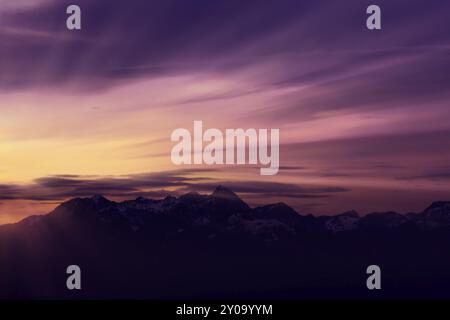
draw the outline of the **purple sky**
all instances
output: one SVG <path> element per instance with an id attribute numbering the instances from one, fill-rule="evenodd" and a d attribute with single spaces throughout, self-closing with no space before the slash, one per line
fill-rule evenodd
<path id="1" fill-rule="evenodd" d="M 99 193 L 112 197 L 159 196 L 191 190 L 209 192 L 219 183 L 228 185 L 252 204 L 271 201 L 284 201 L 302 212 L 335 213 L 354 208 L 362 213 L 387 210 L 420 211 L 433 200 L 450 200 L 450 1 L 375 1 L 382 9 L 382 31 L 368 31 L 365 26 L 365 10 L 373 1 L 301 1 L 199 0 L 129 1 L 1 0 L 0 13 L 0 172 L 0 223 L 14 221 L 29 214 L 46 212 L 57 203 L 71 197 Z M 193 120 L 203 120 L 207 127 L 228 128 L 281 128 L 281 171 L 276 177 L 260 177 L 256 168 L 200 167 L 176 167 L 170 164 L 170 133 L 177 128 L 192 128 Z M 82 8 L 82 30 L 74 32 L 65 29 L 66 7 L 75 3 Z"/>

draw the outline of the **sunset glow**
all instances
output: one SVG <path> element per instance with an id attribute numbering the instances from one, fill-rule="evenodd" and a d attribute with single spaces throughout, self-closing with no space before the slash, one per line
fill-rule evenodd
<path id="1" fill-rule="evenodd" d="M 207 12 L 200 9 L 204 1 L 188 5 L 178 4 L 176 11 L 159 3 L 148 9 L 148 1 L 137 1 L 139 18 L 124 9 L 128 1 L 113 1 L 105 8 L 86 0 L 77 1 L 85 8 L 84 29 L 74 34 L 64 29 L 64 1 L 27 0 L 16 6 L 14 1 L 1 1 L 0 17 L 0 224 L 14 222 L 32 214 L 46 214 L 59 203 L 70 198 L 100 193 L 112 199 L 125 199 L 140 196 L 157 197 L 188 190 L 210 192 L 218 183 L 227 185 L 253 205 L 269 198 L 288 203 L 299 211 L 320 214 L 355 209 L 363 213 L 386 210 L 413 211 L 422 209 L 432 201 L 450 199 L 450 114 L 448 110 L 450 79 L 450 52 L 448 10 L 417 6 L 408 13 L 408 20 L 386 20 L 388 32 L 366 35 L 347 15 L 356 15 L 364 5 L 357 1 L 346 2 L 347 10 L 338 10 L 331 4 L 317 14 L 316 1 L 288 1 L 281 6 L 275 1 L 260 3 L 249 2 L 243 9 L 231 0 L 228 8 L 211 4 Z M 280 128 L 280 174 L 262 178 L 254 168 L 238 166 L 174 166 L 170 160 L 170 133 L 177 128 L 191 128 L 194 120 L 201 120 L 210 128 Z M 399 12 L 402 8 L 386 0 L 386 11 Z M 223 10 L 230 10 L 233 21 L 224 19 Z M 309 16 L 301 15 L 307 6 Z M 258 10 L 256 6 L 267 6 L 266 10 Z"/>

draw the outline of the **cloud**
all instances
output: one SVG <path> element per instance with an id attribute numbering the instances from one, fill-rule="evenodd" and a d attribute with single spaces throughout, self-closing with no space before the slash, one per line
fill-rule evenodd
<path id="1" fill-rule="evenodd" d="M 18 1 L 12 0 L 2 0 L 1 3 L 0 12 L 3 11 L 10 11 L 8 12 L 14 11 L 18 11 L 26 9 L 27 10 L 38 7 L 38 6 L 47 5 L 52 0 L 22 0 Z"/>
<path id="2" fill-rule="evenodd" d="M 450 7 L 449 2 L 437 1 L 431 5 L 423 0 L 409 1 L 406 15 L 404 4 L 382 1 L 378 3 L 386 13 L 384 22 L 386 30 L 379 34 L 368 33 L 364 26 L 365 9 L 369 3 L 353 0 L 342 3 L 312 0 L 257 1 L 221 0 L 212 1 L 200 0 L 189 1 L 161 0 L 156 1 L 136 0 L 131 3 L 125 0 L 100 1 L 78 0 L 77 4 L 82 8 L 82 31 L 74 32 L 65 31 L 66 7 L 72 3 L 67 0 L 29 1 L 23 6 L 15 6 L 15 10 L 7 11 L 0 22 L 2 37 L 0 88 L 18 89 L 28 86 L 56 85 L 74 83 L 87 89 L 108 87 L 119 82 L 141 77 L 156 77 L 166 74 L 179 74 L 205 71 L 227 73 L 244 68 L 283 62 L 266 82 L 284 86 L 292 84 L 315 84 L 352 76 L 353 69 L 369 69 L 378 63 L 388 61 L 394 56 L 402 56 L 422 46 L 437 46 L 447 44 L 450 27 L 446 13 Z M 438 68 L 443 63 L 429 58 L 424 68 Z M 243 92 L 200 98 L 204 100 L 230 97 L 247 93 Z M 341 96 L 358 103 L 365 91 L 353 96 Z M 366 91 L 372 88 L 368 81 L 360 85 Z M 395 74 L 389 84 L 398 84 Z M 412 86 L 417 77 L 409 78 Z M 432 91 L 431 83 L 425 87 Z M 415 74 L 419 67 L 410 71 Z M 442 70 L 441 75 L 448 79 Z M 389 73 L 403 72 L 394 70 Z"/>
<path id="3" fill-rule="evenodd" d="M 408 4 L 407 20 L 404 5 L 390 1 L 381 1 L 377 4 L 383 9 L 383 32 L 369 32 L 364 25 L 365 9 L 369 2 L 354 0 L 337 3 L 310 0 L 258 1 L 219 0 L 213 1 L 198 0 L 190 1 L 163 0 L 155 1 L 135 0 L 132 5 L 126 0 L 100 1 L 79 0 L 82 9 L 83 29 L 79 32 L 70 32 L 64 28 L 66 1 L 50 1 L 6 13 L 0 22 L 3 46 L 0 50 L 0 91 L 14 91 L 18 89 L 67 86 L 92 91 L 108 89 L 115 86 L 123 87 L 142 82 L 143 92 L 118 92 L 131 97 L 124 105 L 112 107 L 119 99 L 115 96 L 103 102 L 105 110 L 118 109 L 123 113 L 160 107 L 190 108 L 193 114 L 205 114 L 203 109 L 218 108 L 219 118 L 226 120 L 230 113 L 221 112 L 228 103 L 237 113 L 235 121 L 282 127 L 286 139 L 299 141 L 324 140 L 337 136 L 346 137 L 377 135 L 385 133 L 438 130 L 449 127 L 450 119 L 446 102 L 449 98 L 450 76 L 448 72 L 450 46 L 447 36 L 450 32 L 450 22 L 446 14 L 450 8 L 449 1 L 437 1 L 430 5 L 426 1 L 414 0 Z M 162 79 L 184 77 L 179 87 Z M 144 153 L 141 157 L 162 157 L 164 153 L 158 152 Z M 203 88 L 199 92 L 185 84 L 193 83 Z M 166 87 L 174 88 L 176 93 L 164 91 Z M 213 83 L 213 78 L 222 84 Z"/>
<path id="4" fill-rule="evenodd" d="M 450 182 L 450 169 L 446 168 L 439 168 L 441 169 L 429 170 L 421 174 L 415 175 L 405 176 L 401 176 L 397 177 L 397 179 L 402 180 L 409 180 L 413 181 L 417 180 L 436 181 L 443 181 Z"/>
<path id="5" fill-rule="evenodd" d="M 130 198 L 140 196 L 161 196 L 169 194 L 181 194 L 189 191 L 210 192 L 218 185 L 224 185 L 236 192 L 254 197 L 262 197 L 273 196 L 292 198 L 311 198 L 327 196 L 331 194 L 350 191 L 349 189 L 338 187 L 304 187 L 291 183 L 285 183 L 254 181 L 230 181 L 216 180 L 206 177 L 209 173 L 216 172 L 216 169 L 189 168 L 156 173 L 148 173 L 119 176 L 103 177 L 97 176 L 57 175 L 35 179 L 33 183 L 24 185 L 7 184 L 0 185 L 0 200 L 61 201 L 69 198 L 91 196 L 95 194 L 100 194 L 111 197 Z"/>

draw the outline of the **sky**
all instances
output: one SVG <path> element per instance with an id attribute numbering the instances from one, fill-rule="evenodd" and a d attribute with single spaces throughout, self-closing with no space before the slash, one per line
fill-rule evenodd
<path id="1" fill-rule="evenodd" d="M 363 214 L 376 211 L 421 211 L 435 200 L 450 200 L 450 40 L 449 0 L 377 1 L 382 13 L 382 30 L 370 31 L 366 28 L 366 8 L 373 2 L 362 0 L 337 1 L 267 0 L 151 0 L 68 1 L 62 0 L 0 0 L 0 224 L 15 222 L 29 215 L 46 213 L 66 199 L 102 194 L 114 200 L 130 199 L 139 196 L 155 198 L 192 191 L 210 193 L 218 183 L 228 186 L 252 205 L 284 201 L 301 213 L 334 214 L 353 209 Z M 173 165 L 170 158 L 172 131 L 178 128 L 193 129 L 193 120 L 202 120 L 206 128 L 280 128 L 280 172 L 274 176 L 260 176 L 257 168 L 246 166 Z M 72 4 L 80 5 L 82 13 L 82 31 L 69 31 L 66 27 L 66 7 Z"/>

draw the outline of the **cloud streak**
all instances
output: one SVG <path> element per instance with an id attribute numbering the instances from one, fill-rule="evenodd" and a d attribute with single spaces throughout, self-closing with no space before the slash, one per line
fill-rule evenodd
<path id="1" fill-rule="evenodd" d="M 306 198 L 325 197 L 337 193 L 351 191 L 341 187 L 304 187 L 291 183 L 252 181 L 230 181 L 220 180 L 204 177 L 217 169 L 211 169 L 191 168 L 155 173 L 147 173 L 113 177 L 64 175 L 49 176 L 36 179 L 30 184 L 23 185 L 11 184 L 0 185 L 0 200 L 58 201 L 62 201 L 74 197 L 84 197 L 99 194 L 111 197 L 128 198 L 143 196 L 161 196 L 171 194 L 180 194 L 193 191 L 200 192 L 211 192 L 218 185 L 225 185 L 240 194 L 248 195 L 254 198 L 278 197 L 295 198 Z M 196 177 L 199 173 L 202 177 Z"/>
<path id="2" fill-rule="evenodd" d="M 417 54 L 419 46 L 433 48 L 432 52 L 443 45 L 449 45 L 447 36 L 450 31 L 450 24 L 445 13 L 450 7 L 447 1 L 436 1 L 431 5 L 425 1 L 416 0 L 409 3 L 407 10 L 403 4 L 380 0 L 380 5 L 386 13 L 385 28 L 390 31 L 374 35 L 364 32 L 363 25 L 366 2 L 352 0 L 339 5 L 331 1 L 294 0 L 274 1 L 206 1 L 202 0 L 184 1 L 169 0 L 155 1 L 135 0 L 132 6 L 126 0 L 98 1 L 78 0 L 83 13 L 83 28 L 80 33 L 64 32 L 65 10 L 70 1 L 27 1 L 27 5 L 6 13 L 0 26 L 0 31 L 15 28 L 24 32 L 3 33 L 2 42 L 6 44 L 0 52 L 0 59 L 3 63 L 0 87 L 17 88 L 45 83 L 54 85 L 76 81 L 96 87 L 113 85 L 118 81 L 138 77 L 156 77 L 166 74 L 190 73 L 196 71 L 226 72 L 282 60 L 285 66 L 273 74 L 273 82 L 279 85 L 296 84 L 312 84 L 351 76 L 355 69 L 367 69 L 384 64 L 399 56 Z M 439 68 L 444 62 L 426 56 L 421 68 L 435 68 L 448 82 L 448 75 Z M 390 84 L 398 84 L 397 78 L 409 68 L 389 71 L 393 76 Z M 40 37 L 39 33 L 52 35 L 56 37 Z M 413 86 L 418 78 L 413 77 L 409 80 Z M 35 39 L 24 40 L 35 32 Z M 352 98 L 356 104 L 360 99 L 356 96 Z M 40 68 L 43 63 L 46 67 L 45 72 Z M 60 40 L 56 35 L 65 34 Z M 350 50 L 356 42 L 358 47 Z M 446 55 L 448 48 L 440 53 Z M 428 40 L 422 41 L 425 33 Z M 432 90 L 431 85 L 423 87 Z M 408 20 L 404 18 L 406 9 Z"/>

